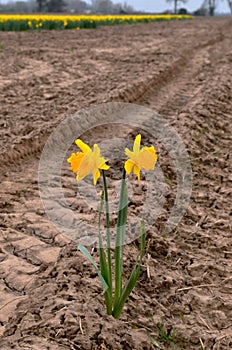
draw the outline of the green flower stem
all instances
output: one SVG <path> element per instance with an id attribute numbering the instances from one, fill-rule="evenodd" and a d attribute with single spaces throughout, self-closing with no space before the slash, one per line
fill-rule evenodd
<path id="1" fill-rule="evenodd" d="M 111 254 L 111 246 L 110 227 L 109 207 L 108 196 L 108 190 L 106 180 L 105 172 L 106 171 L 102 170 L 103 178 L 104 192 L 105 198 L 106 216 L 107 236 L 107 248 L 108 268 L 108 292 L 110 296 L 109 304 L 107 308 L 107 310 L 108 314 L 112 314 L 112 273 Z"/>
<path id="2" fill-rule="evenodd" d="M 116 234 L 115 253 L 115 286 L 114 305 L 114 309 L 113 313 L 115 312 L 115 308 L 118 304 L 122 291 L 122 269 L 123 259 L 124 241 L 126 225 L 127 218 L 128 204 L 128 198 L 127 187 L 125 179 L 126 175 L 125 169 L 123 169 L 122 179 L 118 213 L 117 230 Z"/>
<path id="3" fill-rule="evenodd" d="M 99 246 L 100 264 L 100 268 L 102 276 L 106 282 L 108 287 L 110 283 L 109 282 L 111 277 L 109 273 L 109 270 L 103 245 L 101 230 L 101 217 L 104 201 L 104 191 L 102 191 L 100 204 L 99 215 L 98 228 L 99 226 Z M 105 300 L 106 307 L 107 309 L 107 314 L 111 315 L 112 313 L 112 293 L 110 293 L 109 286 L 105 292 L 103 292 Z"/>

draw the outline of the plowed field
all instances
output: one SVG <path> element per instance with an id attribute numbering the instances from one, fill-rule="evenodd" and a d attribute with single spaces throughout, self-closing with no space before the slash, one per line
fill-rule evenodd
<path id="1" fill-rule="evenodd" d="M 212 18 L 168 23 L 164 22 L 125 26 L 103 27 L 96 30 L 27 32 L 23 33 L 0 33 L 0 182 L 0 335 L 0 348 L 4 350 L 13 349 L 21 350 L 110 349 L 114 350 L 125 349 L 141 350 L 150 349 L 213 349 L 228 350 L 232 348 L 232 253 L 231 212 L 232 178 L 231 169 L 232 109 L 232 18 Z M 163 116 L 176 130 L 184 142 L 189 152 L 193 173 L 193 184 L 191 202 L 181 222 L 170 235 L 162 235 L 162 226 L 168 215 L 170 205 L 174 202 L 175 194 L 171 185 L 167 193 L 167 205 L 157 222 L 148 234 L 146 255 L 143 262 L 143 270 L 138 283 L 126 306 L 121 319 L 117 321 L 106 315 L 98 279 L 91 266 L 77 250 L 75 245 L 62 236 L 47 217 L 40 200 L 38 185 L 38 168 L 41 151 L 49 135 L 60 122 L 82 108 L 94 104 L 113 101 L 129 102 L 148 107 Z M 161 153 L 159 157 L 161 166 L 167 174 L 173 175 L 166 155 Z M 126 249 L 127 260 L 124 264 L 128 270 L 133 257 L 133 249 Z M 99 135 L 99 130 L 88 137 L 91 145 Z"/>

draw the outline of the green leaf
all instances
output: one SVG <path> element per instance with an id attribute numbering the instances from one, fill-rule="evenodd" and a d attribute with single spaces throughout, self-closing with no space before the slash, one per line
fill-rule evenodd
<path id="1" fill-rule="evenodd" d="M 140 253 L 138 257 L 135 265 L 127 281 L 127 282 L 122 291 L 120 297 L 117 302 L 117 303 L 114 304 L 113 316 L 117 319 L 120 317 L 123 307 L 129 296 L 134 288 L 140 274 L 140 271 L 142 259 L 144 255 L 145 249 L 145 237 L 146 239 L 145 232 L 145 226 L 143 220 L 141 223 L 140 232 L 141 236 L 140 241 Z"/>
<path id="2" fill-rule="evenodd" d="M 88 250 L 84 246 L 80 245 L 78 245 L 78 250 L 80 250 L 85 257 L 89 260 L 95 269 L 101 281 L 103 288 L 103 293 L 105 293 L 108 289 L 108 285 L 105 280 L 98 268 L 96 264 Z"/>
<path id="3" fill-rule="evenodd" d="M 118 299 L 118 303 L 115 306 L 113 312 L 113 316 L 117 319 L 120 317 L 123 307 L 129 296 L 134 288 L 140 273 L 140 264 L 137 263 L 134 267 L 126 284 L 124 287 L 119 300 Z"/>

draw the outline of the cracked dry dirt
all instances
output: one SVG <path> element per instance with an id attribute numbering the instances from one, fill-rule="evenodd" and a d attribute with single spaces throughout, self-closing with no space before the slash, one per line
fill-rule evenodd
<path id="1" fill-rule="evenodd" d="M 181 349 L 213 349 L 228 350 L 232 348 L 232 297 L 231 176 L 232 102 L 232 21 L 229 17 L 179 22 L 143 24 L 135 26 L 102 28 L 95 30 L 52 32 L 0 33 L 0 42 L 6 47 L 0 51 L 0 163 L 0 209 L 0 313 L 1 349 L 39 350 L 92 349 Z M 190 205 L 179 226 L 168 236 L 162 235 L 162 228 L 168 216 L 176 195 L 175 175 L 165 150 L 160 149 L 159 162 L 167 180 L 166 202 L 161 215 L 154 226 L 148 233 L 146 254 L 143 264 L 143 271 L 119 322 L 106 315 L 98 279 L 88 262 L 77 252 L 76 247 L 60 234 L 47 218 L 40 201 L 37 181 L 38 165 L 41 151 L 49 134 L 60 121 L 83 107 L 106 101 L 119 101 L 136 103 L 157 110 L 178 132 L 188 149 L 193 169 L 193 187 Z M 131 244 L 126 250 L 125 272 L 129 271 L 135 255 L 135 245 Z M 160 337 L 157 325 L 162 325 L 172 335 L 166 341 Z M 103 132 L 97 129 L 87 139 L 91 145 Z M 67 169 L 64 175 L 66 183 L 73 186 L 73 177 Z M 127 137 L 133 139 L 135 133 L 129 132 Z"/>

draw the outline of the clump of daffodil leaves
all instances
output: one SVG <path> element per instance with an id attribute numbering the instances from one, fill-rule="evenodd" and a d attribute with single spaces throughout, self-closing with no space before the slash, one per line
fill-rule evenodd
<path id="1" fill-rule="evenodd" d="M 128 206 L 128 194 L 126 182 L 126 173 L 130 174 L 132 170 L 140 181 L 140 173 L 141 169 L 148 171 L 153 170 L 157 161 L 157 155 L 154 146 L 147 147 L 147 146 L 141 148 L 141 135 L 139 134 L 135 139 L 132 152 L 127 147 L 124 152 L 128 158 L 125 162 L 123 170 L 119 203 L 116 233 L 116 237 L 114 257 L 115 262 L 114 267 L 114 289 L 113 282 L 110 224 L 108 197 L 107 185 L 105 173 L 109 168 L 104 157 L 101 156 L 99 145 L 94 144 L 93 151 L 89 146 L 79 139 L 75 141 L 76 145 L 80 148 L 81 152 L 72 153 L 67 160 L 70 163 L 71 169 L 76 175 L 77 181 L 80 181 L 92 172 L 94 185 L 95 185 L 102 171 L 104 189 L 101 196 L 99 215 L 99 244 L 100 270 L 97 266 L 88 250 L 83 245 L 78 245 L 78 248 L 93 265 L 99 277 L 102 284 L 104 297 L 108 315 L 112 315 L 114 318 L 119 319 L 125 303 L 134 288 L 140 273 L 141 264 L 145 249 L 145 233 L 144 222 L 141 222 L 140 235 L 141 239 L 140 244 L 140 251 L 135 264 L 124 286 L 122 282 L 123 264 L 123 254 L 126 226 Z M 107 247 L 105 250 L 103 247 L 100 223 L 101 213 L 105 201 L 107 240 Z"/>

